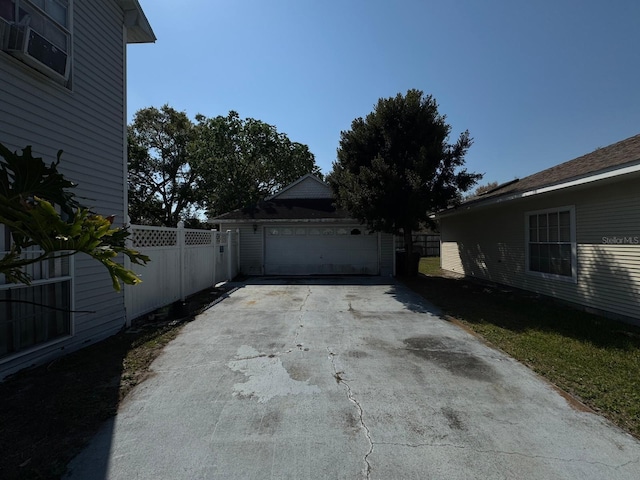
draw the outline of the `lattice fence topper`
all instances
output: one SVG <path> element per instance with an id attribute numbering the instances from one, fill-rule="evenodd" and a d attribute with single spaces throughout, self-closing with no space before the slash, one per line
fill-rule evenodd
<path id="1" fill-rule="evenodd" d="M 134 248 L 169 246 L 175 246 L 177 243 L 177 231 L 173 230 L 155 229 L 133 229 L 130 239 L 131 238 Z"/>
<path id="2" fill-rule="evenodd" d="M 212 236 L 213 232 L 205 230 L 185 230 L 185 245 L 208 245 L 212 243 Z"/>
<path id="3" fill-rule="evenodd" d="M 220 232 L 215 232 L 216 238 L 216 243 L 220 245 L 225 245 L 227 244 L 228 236 L 227 234 L 224 234 Z"/>

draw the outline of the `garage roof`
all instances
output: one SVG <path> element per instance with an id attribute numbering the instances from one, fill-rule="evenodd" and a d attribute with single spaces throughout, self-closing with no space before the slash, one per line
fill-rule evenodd
<path id="1" fill-rule="evenodd" d="M 212 222 L 218 222 L 228 220 L 239 221 L 274 220 L 300 220 L 307 219 L 311 220 L 332 219 L 347 219 L 351 217 L 345 209 L 337 208 L 334 204 L 334 200 L 330 198 L 306 199 L 281 199 L 275 198 L 273 199 L 260 202 L 255 206 L 236 210 L 211 219 Z"/>

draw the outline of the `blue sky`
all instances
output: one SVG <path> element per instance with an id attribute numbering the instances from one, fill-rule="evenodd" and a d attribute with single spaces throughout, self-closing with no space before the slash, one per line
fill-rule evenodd
<path id="1" fill-rule="evenodd" d="M 483 183 L 522 177 L 640 133 L 640 1 L 631 0 L 355 0 L 139 0 L 158 38 L 157 43 L 128 46 L 128 111 L 130 120 L 137 109 L 167 104 L 194 117 L 198 112 L 208 116 L 226 115 L 230 109 L 273 125 L 292 140 L 308 145 L 324 173 L 330 172 L 341 131 L 349 129 L 352 120 L 370 113 L 378 99 L 416 88 L 434 96 L 453 129 L 451 141 L 467 128 L 475 141 L 466 158 L 468 170 L 486 174 Z"/>

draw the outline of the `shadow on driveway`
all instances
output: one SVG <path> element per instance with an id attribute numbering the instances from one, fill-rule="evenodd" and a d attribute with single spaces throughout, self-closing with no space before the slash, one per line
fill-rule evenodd
<path id="1" fill-rule="evenodd" d="M 242 288 L 247 285 L 264 285 L 268 286 L 289 285 L 351 286 L 381 286 L 388 285 L 389 289 L 385 293 L 403 304 L 407 310 L 418 313 L 430 313 L 436 315 L 441 315 L 442 311 L 392 277 L 374 276 L 328 276 L 320 275 L 318 276 L 273 276 L 251 277 L 241 281 L 227 283 L 231 290 L 229 294 L 235 289 Z"/>

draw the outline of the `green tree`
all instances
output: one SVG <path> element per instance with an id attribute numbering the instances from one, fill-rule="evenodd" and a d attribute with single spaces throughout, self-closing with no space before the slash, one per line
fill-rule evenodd
<path id="1" fill-rule="evenodd" d="M 464 156 L 473 142 L 467 131 L 463 132 L 454 144 L 449 143 L 451 127 L 439 112 L 435 99 L 419 90 L 411 89 L 406 94 L 378 100 L 373 111 L 363 118 L 353 120 L 350 130 L 341 132 L 337 158 L 327 179 L 334 191 L 338 203 L 373 230 L 403 235 L 407 257 L 407 267 L 412 264 L 413 249 L 411 232 L 424 224 L 431 224 L 429 215 L 459 200 L 461 191 L 466 191 L 481 178 L 481 174 L 469 173 L 464 167 Z"/>
<path id="2" fill-rule="evenodd" d="M 150 258 L 124 246 L 129 232 L 125 229 L 112 227 L 113 218 L 100 216 L 79 204 L 70 189 L 76 186 L 57 171 L 62 151 L 58 152 L 57 161 L 47 166 L 41 158 L 33 157 L 30 145 L 24 148 L 21 155 L 0 144 L 0 223 L 4 224 L 11 236 L 11 247 L 0 260 L 0 272 L 10 282 L 30 284 L 30 278 L 23 267 L 56 256 L 67 256 L 79 253 L 87 254 L 104 265 L 112 280 L 114 289 L 120 291 L 120 280 L 126 284 L 137 284 L 141 280 L 132 272 L 113 259 L 119 254 L 124 254 L 135 264 L 145 264 Z M 38 248 L 36 255 L 27 256 L 24 251 L 32 247 Z"/>
<path id="3" fill-rule="evenodd" d="M 214 216 L 236 209 L 251 205 L 276 192 L 304 174 L 311 173 L 320 176 L 320 170 L 307 146 L 290 140 L 286 134 L 278 132 L 275 127 L 251 118 L 241 119 L 236 111 L 230 111 L 228 115 L 209 118 L 202 115 L 197 116 L 196 133 L 192 151 L 192 165 L 202 180 L 199 186 L 205 194 L 205 202 L 209 215 Z"/>
<path id="4" fill-rule="evenodd" d="M 175 227 L 180 220 L 187 220 L 193 216 L 202 196 L 197 183 L 198 178 L 189 161 L 189 149 L 195 133 L 193 124 L 184 112 L 179 112 L 167 105 L 159 109 L 152 107 L 139 110 L 135 115 L 132 123 L 128 128 L 128 177 L 129 213 L 132 223 L 161 225 Z"/>
<path id="5" fill-rule="evenodd" d="M 465 201 L 479 196 L 497 188 L 499 185 L 497 181 L 493 181 L 486 184 L 481 185 L 475 188 L 473 192 L 465 197 Z"/>

